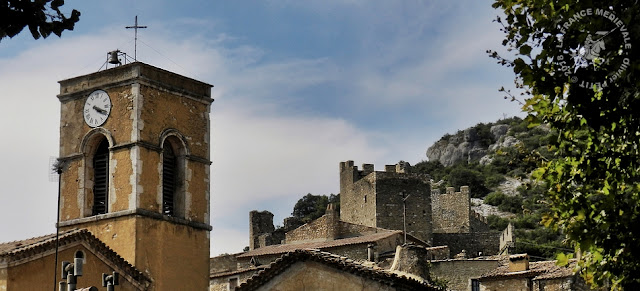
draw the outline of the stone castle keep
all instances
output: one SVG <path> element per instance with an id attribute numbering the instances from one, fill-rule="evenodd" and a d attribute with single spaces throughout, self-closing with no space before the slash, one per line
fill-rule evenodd
<path id="1" fill-rule="evenodd" d="M 374 164 L 362 164 L 362 170 L 358 170 L 353 161 L 341 162 L 339 166 L 340 176 L 340 202 L 341 206 L 340 219 L 346 222 L 373 227 L 398 230 L 403 230 L 403 204 L 406 204 L 407 232 L 412 235 L 428 243 L 433 243 L 432 213 L 429 176 L 411 173 L 410 168 L 406 164 L 402 164 L 386 166 L 384 172 L 374 171 Z"/>
<path id="2" fill-rule="evenodd" d="M 273 223 L 273 214 L 267 211 L 251 211 L 250 216 L 250 250 L 273 245 L 293 243 L 292 236 L 300 237 L 304 236 L 313 237 L 319 232 L 326 234 L 322 238 L 329 240 L 341 238 L 338 234 L 347 225 L 355 225 L 371 229 L 397 230 L 402 231 L 404 227 L 404 218 L 406 214 L 406 233 L 430 246 L 448 246 L 452 256 L 465 251 L 466 255 L 471 256 L 498 254 L 500 250 L 500 232 L 490 232 L 485 218 L 471 209 L 469 188 L 463 185 L 459 192 L 455 192 L 453 187 L 449 187 L 444 194 L 436 189 L 431 190 L 431 180 L 429 175 L 411 172 L 411 166 L 404 162 L 394 165 L 386 165 L 384 171 L 375 171 L 373 164 L 363 164 L 361 169 L 354 165 L 353 160 L 339 163 L 340 191 L 340 214 L 334 214 L 330 211 L 316 222 L 311 222 L 296 229 L 290 228 L 286 219 L 283 228 L 276 230 Z M 331 215 L 333 223 L 328 225 L 326 215 Z M 319 221 L 323 222 L 322 230 L 318 229 Z M 357 235 L 342 233 L 342 237 Z M 311 232 L 311 224 L 316 228 Z M 322 239 L 316 236 L 315 241 Z"/>

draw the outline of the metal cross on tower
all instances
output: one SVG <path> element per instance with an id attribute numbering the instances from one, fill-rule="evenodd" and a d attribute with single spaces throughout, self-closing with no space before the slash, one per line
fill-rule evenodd
<path id="1" fill-rule="evenodd" d="M 140 28 L 147 28 L 147 26 L 139 26 L 138 23 L 138 18 L 136 14 L 135 19 L 135 21 L 134 26 L 126 26 L 126 29 L 131 29 L 132 27 L 135 31 L 134 46 L 134 61 L 137 61 L 137 30 Z"/>

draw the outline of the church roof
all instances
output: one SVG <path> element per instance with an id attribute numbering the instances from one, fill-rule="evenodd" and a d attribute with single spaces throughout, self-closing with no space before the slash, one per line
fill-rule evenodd
<path id="1" fill-rule="evenodd" d="M 426 282 L 389 272 L 384 269 L 369 267 L 347 258 L 326 252 L 315 250 L 296 250 L 296 251 L 288 253 L 279 258 L 270 264 L 265 269 L 260 271 L 236 288 L 236 290 L 256 290 L 267 282 L 283 272 L 297 262 L 308 261 L 312 261 L 317 262 L 338 270 L 380 282 L 382 284 L 396 287 L 399 290 L 440 290 L 440 289 Z"/>
<path id="2" fill-rule="evenodd" d="M 150 282 L 150 279 L 101 241 L 85 229 L 72 229 L 74 230 L 61 231 L 58 236 L 59 243 L 57 244 L 61 247 L 72 244 L 85 242 L 85 246 L 100 254 L 108 259 L 118 268 L 126 275 L 139 282 Z M 26 259 L 39 257 L 41 254 L 55 249 L 56 245 L 56 234 L 51 234 L 12 242 L 0 243 L 0 265 L 10 262 L 20 261 Z"/>
<path id="3" fill-rule="evenodd" d="M 389 237 L 402 234 L 402 231 L 387 231 L 383 232 L 360 236 L 327 241 L 290 244 L 286 244 L 272 245 L 255 249 L 241 254 L 236 257 L 240 258 L 244 258 L 256 256 L 280 254 L 291 252 L 298 250 L 311 249 L 326 249 L 343 246 L 350 245 L 369 243 L 375 242 Z"/>

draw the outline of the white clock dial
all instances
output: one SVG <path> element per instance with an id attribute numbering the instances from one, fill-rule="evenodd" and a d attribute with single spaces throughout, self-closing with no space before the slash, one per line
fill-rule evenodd
<path id="1" fill-rule="evenodd" d="M 109 116 L 112 106 L 111 101 L 109 96 L 106 91 L 100 90 L 96 90 L 89 95 L 86 100 L 84 106 L 83 113 L 84 119 L 87 125 L 91 127 L 97 127 L 102 125 L 106 121 Z"/>

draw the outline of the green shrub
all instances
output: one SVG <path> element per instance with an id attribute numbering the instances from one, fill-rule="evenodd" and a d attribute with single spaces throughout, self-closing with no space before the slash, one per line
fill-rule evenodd
<path id="1" fill-rule="evenodd" d="M 485 186 L 484 181 L 484 177 L 480 172 L 473 170 L 467 168 L 462 166 L 458 166 L 451 171 L 448 176 L 448 181 L 449 185 L 457 189 L 458 189 L 462 186 L 468 186 L 472 197 L 484 197 L 488 192 L 489 194 L 489 189 Z"/>
<path id="2" fill-rule="evenodd" d="M 506 196 L 506 195 L 500 192 L 493 192 L 489 194 L 484 198 L 484 203 L 487 204 L 495 206 L 497 206 L 501 204 Z"/>
<path id="3" fill-rule="evenodd" d="M 509 220 L 496 215 L 491 215 L 487 217 L 487 222 L 491 230 L 497 230 L 501 231 L 505 229 L 507 226 L 509 222 Z"/>

